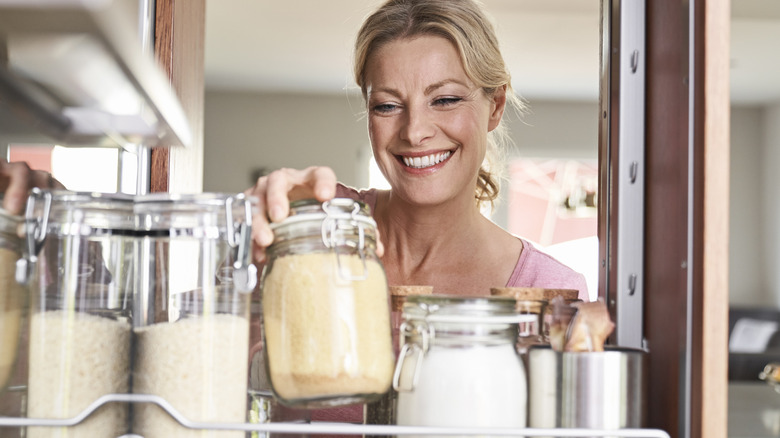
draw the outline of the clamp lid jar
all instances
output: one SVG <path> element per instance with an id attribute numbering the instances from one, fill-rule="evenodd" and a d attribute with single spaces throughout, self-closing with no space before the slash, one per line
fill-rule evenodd
<path id="1" fill-rule="evenodd" d="M 271 226 L 276 236 L 273 244 L 267 248 L 267 259 L 261 282 L 266 363 L 272 390 L 280 401 L 289 406 L 310 408 L 359 403 L 376 399 L 388 390 L 391 382 L 394 358 L 391 342 L 388 289 L 384 268 L 376 255 L 376 225 L 365 204 L 349 199 L 338 198 L 322 203 L 311 200 L 291 202 L 289 218 Z"/>
<path id="2" fill-rule="evenodd" d="M 471 297 L 436 295 L 409 296 L 404 306 L 404 322 L 401 328 L 403 342 L 393 379 L 393 386 L 398 392 L 397 421 L 399 425 L 420 426 L 504 427 L 526 427 L 527 380 L 523 362 L 515 347 L 520 316 L 515 313 L 515 300 L 502 297 Z"/>
<path id="3" fill-rule="evenodd" d="M 129 195 L 33 189 L 27 201 L 25 257 L 18 263 L 17 278 L 28 285 L 31 297 L 28 370 L 27 415 L 36 418 L 70 418 L 80 413 L 101 396 L 129 392 L 131 353 L 131 325 L 133 266 L 133 198 Z M 102 408 L 87 420 L 73 427 L 69 433 L 80 436 L 119 436 L 128 430 L 129 405 L 122 403 L 114 403 Z M 29 427 L 29 437 L 47 436 L 51 429 L 44 427 Z"/>
<path id="4" fill-rule="evenodd" d="M 155 193 L 136 197 L 134 212 L 138 237 L 136 253 L 137 277 L 134 323 L 135 345 L 133 379 L 133 392 L 159 395 L 190 420 L 208 422 L 244 422 L 246 418 L 250 295 L 258 277 L 250 259 L 252 209 L 254 200 L 239 194 L 206 193 L 194 194 Z M 155 404 L 141 404 L 133 410 L 133 432 L 143 436 L 209 437 L 242 437 L 239 431 L 209 432 L 185 428 Z"/>
<path id="5" fill-rule="evenodd" d="M 16 264 L 21 257 L 22 245 L 22 239 L 19 235 L 22 217 L 12 214 L 4 209 L 0 208 L 0 392 L 1 394 L 12 374 L 16 360 L 19 344 L 22 315 L 25 305 L 23 289 L 17 282 L 15 278 Z"/>

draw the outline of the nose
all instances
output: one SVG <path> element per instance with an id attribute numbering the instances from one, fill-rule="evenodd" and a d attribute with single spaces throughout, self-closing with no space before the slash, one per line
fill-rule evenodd
<path id="1" fill-rule="evenodd" d="M 423 108 L 409 108 L 406 113 L 406 117 L 400 133 L 403 140 L 407 141 L 413 146 L 420 145 L 433 136 L 435 132 L 435 125 L 428 112 Z"/>

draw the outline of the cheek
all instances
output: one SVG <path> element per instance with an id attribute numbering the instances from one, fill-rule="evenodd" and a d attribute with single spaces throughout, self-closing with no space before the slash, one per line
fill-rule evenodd
<path id="1" fill-rule="evenodd" d="M 368 131 L 369 139 L 374 149 L 382 147 L 384 143 L 386 143 L 393 132 L 393 128 L 390 120 L 379 118 L 368 117 Z"/>
<path id="2" fill-rule="evenodd" d="M 446 123 L 449 128 L 448 130 L 452 137 L 458 138 L 465 142 L 471 142 L 487 136 L 488 128 L 487 117 L 482 117 L 482 114 L 465 113 L 454 114 L 449 117 Z"/>

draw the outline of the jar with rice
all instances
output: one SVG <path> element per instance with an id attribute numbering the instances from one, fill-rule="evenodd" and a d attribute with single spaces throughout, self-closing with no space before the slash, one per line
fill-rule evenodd
<path id="1" fill-rule="evenodd" d="M 157 193 L 135 197 L 135 216 L 138 235 L 135 257 L 137 269 L 133 329 L 135 340 L 133 392 L 159 396 L 190 421 L 243 423 L 247 416 L 247 395 L 250 293 L 257 282 L 257 270 L 250 262 L 252 200 L 240 195 L 210 193 L 184 195 Z M 149 438 L 162 437 L 243 437 L 242 431 L 197 430 L 184 428 L 157 405 L 145 403 L 134 406 L 133 433 Z"/>
<path id="2" fill-rule="evenodd" d="M 4 390 L 10 379 L 15 368 L 18 351 L 25 301 L 22 287 L 16 281 L 15 274 L 17 261 L 21 258 L 22 244 L 22 239 L 19 235 L 22 218 L 17 215 L 13 215 L 4 209 L 0 208 L 0 394 Z"/>
<path id="3" fill-rule="evenodd" d="M 391 340 L 388 288 L 384 269 L 376 254 L 376 225 L 365 204 L 349 199 L 338 198 L 324 203 L 311 200 L 294 201 L 290 207 L 290 217 L 272 226 L 275 236 L 273 244 L 267 248 L 267 260 L 261 280 L 266 364 L 273 394 L 285 405 L 303 408 L 318 408 L 368 402 L 377 399 L 389 389 L 392 378 L 394 358 Z"/>
<path id="4" fill-rule="evenodd" d="M 134 275 L 132 262 L 133 240 L 133 207 L 131 195 L 107 194 L 34 189 L 27 201 L 25 258 L 19 263 L 19 279 L 28 284 L 31 295 L 27 413 L 28 417 L 56 419 L 73 418 L 103 395 L 129 392 L 131 352 L 131 294 Z M 110 403 L 102 406 L 82 422 L 70 427 L 29 427 L 26 436 L 33 438 L 71 436 L 120 436 L 128 431 L 129 405 L 122 403 Z"/>

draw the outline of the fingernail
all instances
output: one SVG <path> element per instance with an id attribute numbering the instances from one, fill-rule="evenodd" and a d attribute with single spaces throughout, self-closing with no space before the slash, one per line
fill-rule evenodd
<path id="1" fill-rule="evenodd" d="M 282 213 L 282 208 L 279 206 L 273 206 L 269 214 L 270 214 L 270 219 L 273 221 L 277 221 L 283 219 L 282 217 L 283 211 Z"/>
<path id="2" fill-rule="evenodd" d="M 274 237 L 272 232 L 268 229 L 263 229 L 261 230 L 260 231 L 260 244 L 263 246 L 268 246 L 273 243 Z"/>

